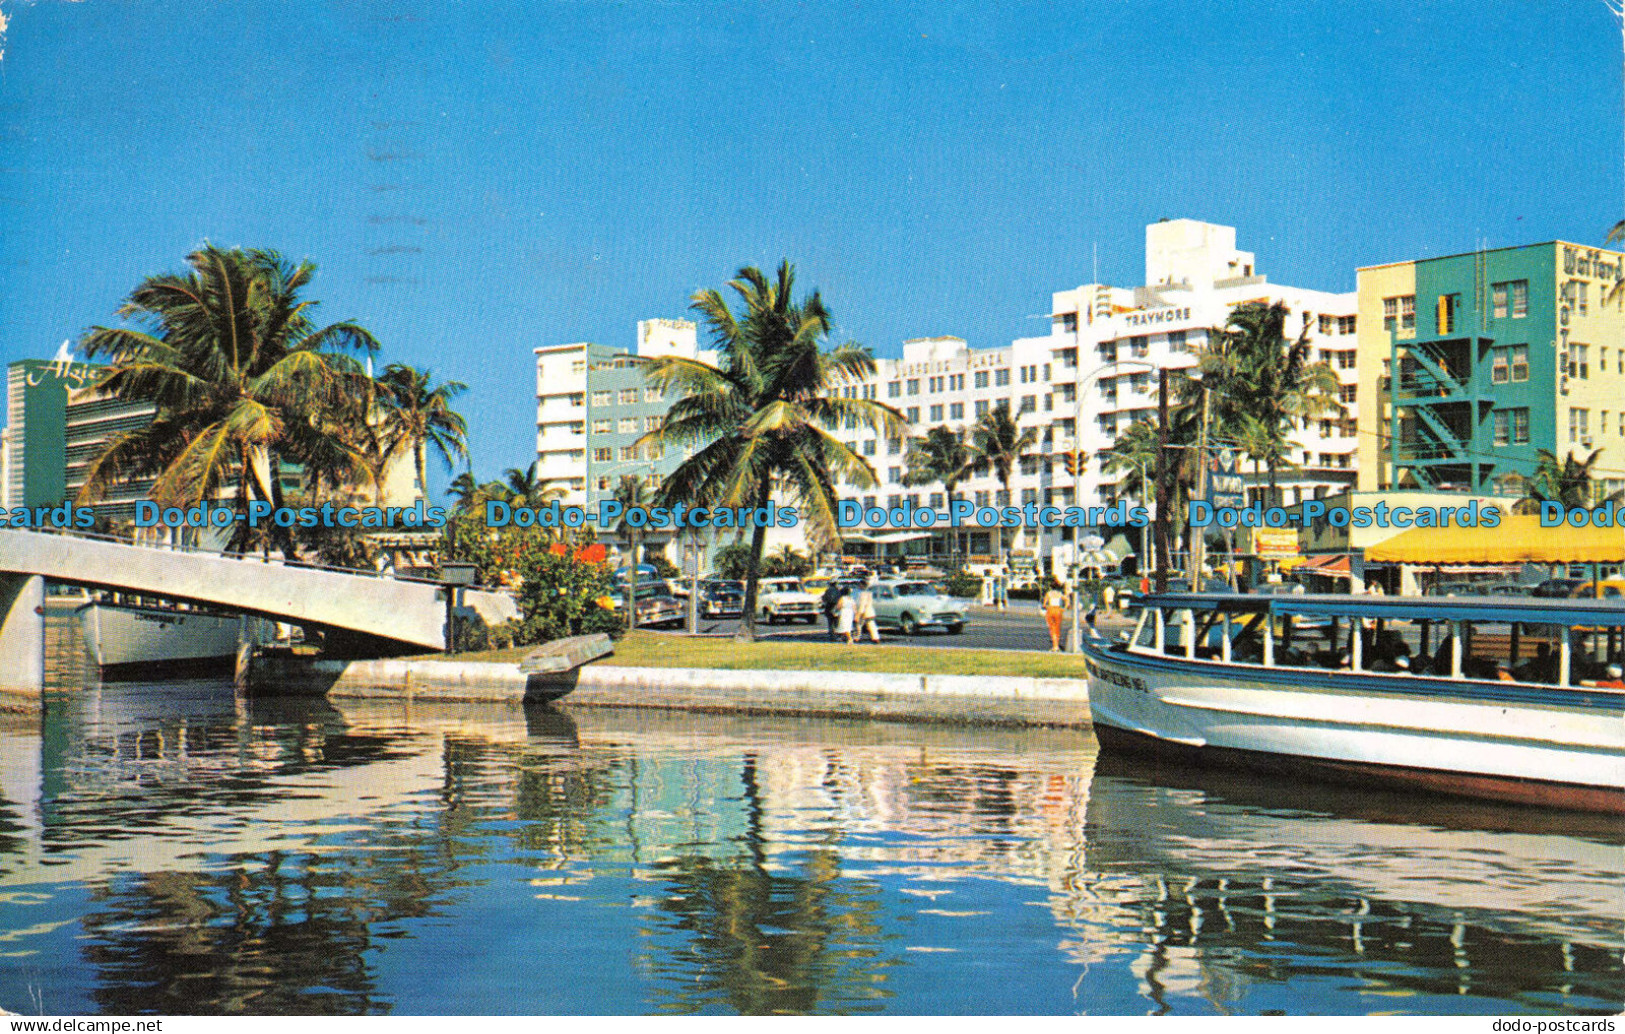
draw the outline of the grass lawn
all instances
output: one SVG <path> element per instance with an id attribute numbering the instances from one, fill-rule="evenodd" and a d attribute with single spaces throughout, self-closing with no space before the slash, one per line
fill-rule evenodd
<path id="1" fill-rule="evenodd" d="M 838 644 L 760 642 L 742 645 L 727 638 L 695 638 L 638 631 L 617 642 L 613 654 L 594 663 L 639 667 L 670 667 L 739 670 L 796 670 L 1047 677 L 1079 677 L 1084 673 L 1081 660 L 1071 655 L 1020 651 L 927 648 L 897 645 L 894 640 L 854 647 Z M 531 646 L 438 657 L 463 661 L 517 662 L 536 647 Z"/>

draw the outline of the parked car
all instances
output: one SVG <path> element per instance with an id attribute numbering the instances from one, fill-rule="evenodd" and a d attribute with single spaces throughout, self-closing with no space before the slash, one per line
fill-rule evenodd
<path id="1" fill-rule="evenodd" d="M 758 584 L 758 606 L 761 620 L 769 624 L 799 620 L 815 624 L 820 615 L 819 597 L 804 591 L 799 578 L 771 578 L 761 580 Z"/>
<path id="2" fill-rule="evenodd" d="M 663 584 L 657 582 L 649 584 L 639 584 L 637 591 L 636 626 L 641 627 L 680 627 L 684 622 L 686 609 L 681 601 L 672 596 Z M 619 584 L 608 594 L 613 608 L 618 611 L 624 610 L 627 591 L 626 584 Z"/>
<path id="3" fill-rule="evenodd" d="M 895 629 L 905 635 L 914 635 L 926 628 L 941 628 L 954 635 L 962 634 L 965 621 L 964 601 L 946 595 L 933 583 L 921 580 L 904 579 L 879 581 L 872 588 L 877 625 L 884 629 Z"/>
<path id="4" fill-rule="evenodd" d="M 1587 584 L 1586 580 L 1573 578 L 1552 578 L 1540 583 L 1531 591 L 1530 595 L 1536 598 L 1571 598 L 1577 595 L 1582 587 Z"/>
<path id="5" fill-rule="evenodd" d="M 698 584 L 699 599 L 698 610 L 700 615 L 706 618 L 740 616 L 743 612 L 745 587 L 743 582 L 729 579 L 706 579 Z"/>

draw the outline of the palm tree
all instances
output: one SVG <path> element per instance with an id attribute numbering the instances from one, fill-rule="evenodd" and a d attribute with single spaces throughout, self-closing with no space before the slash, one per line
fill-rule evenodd
<path id="1" fill-rule="evenodd" d="M 524 470 L 509 467 L 504 473 L 504 481 L 496 483 L 500 494 L 494 496 L 516 507 L 538 508 L 557 498 L 561 498 L 565 493 L 563 489 L 537 477 L 539 461 L 534 461 Z"/>
<path id="2" fill-rule="evenodd" d="M 911 437 L 905 460 L 907 468 L 901 483 L 910 487 L 939 483 L 944 486 L 948 505 L 953 506 L 955 488 L 964 480 L 975 473 L 974 459 L 965 442 L 965 432 L 961 429 L 938 426 L 929 429 L 924 437 Z M 949 530 L 950 561 L 952 559 L 954 535 Z"/>
<path id="3" fill-rule="evenodd" d="M 1283 304 L 1242 303 L 1232 311 L 1224 327 L 1210 330 L 1208 346 L 1197 363 L 1200 379 L 1186 379 L 1179 387 L 1180 400 L 1185 407 L 1199 406 L 1202 391 L 1209 395 L 1211 438 L 1236 441 L 1246 437 L 1254 446 L 1243 451 L 1267 468 L 1270 502 L 1276 502 L 1278 471 L 1290 453 L 1290 436 L 1296 427 L 1328 412 L 1342 412 L 1337 373 L 1325 362 L 1312 362 L 1307 323 L 1296 339 L 1289 340 L 1284 329 L 1291 311 Z M 1249 420 L 1258 425 L 1247 431 Z"/>
<path id="4" fill-rule="evenodd" d="M 1038 431 L 1034 428 L 1021 429 L 1007 402 L 1002 402 L 984 414 L 972 429 L 970 442 L 967 447 L 973 471 L 985 475 L 991 472 L 1001 484 L 1005 498 L 1010 501 L 1012 475 L 1023 457 L 1038 444 Z M 995 525 L 996 554 L 1001 565 L 1007 565 L 1001 522 Z"/>
<path id="5" fill-rule="evenodd" d="M 642 437 L 640 444 L 691 446 L 696 450 L 669 475 L 662 487 L 663 502 L 766 508 L 776 487 L 795 496 L 804 524 L 817 539 L 835 540 L 836 482 L 871 488 L 877 482 L 871 465 L 834 435 L 837 430 L 865 427 L 885 436 L 901 436 L 907 422 L 896 410 L 875 400 L 838 398 L 834 389 L 870 376 L 877 367 L 868 349 L 853 342 L 823 350 L 833 322 L 818 293 L 793 301 L 794 270 L 784 261 L 772 281 L 755 267 L 744 267 L 728 285 L 739 297 L 743 310 L 736 316 L 718 289 L 697 292 L 691 307 L 702 314 L 720 353 L 719 366 L 681 357 L 659 357 L 644 364 L 649 384 L 681 395 L 662 427 Z M 766 528 L 753 528 L 743 621 L 737 639 L 753 640 L 758 580 Z"/>
<path id="6" fill-rule="evenodd" d="M 430 387 L 431 372 L 398 363 L 390 363 L 378 378 L 382 410 L 379 421 L 381 437 L 397 447 L 409 447 L 412 451 L 419 493 L 427 497 L 426 466 L 427 451 L 432 446 L 449 472 L 458 460 L 467 461 L 467 425 L 463 416 L 450 408 L 450 402 L 466 391 L 466 385 L 457 380 Z"/>
<path id="7" fill-rule="evenodd" d="M 631 523 L 624 515 L 636 507 L 647 507 L 651 501 L 651 494 L 642 478 L 635 475 L 622 475 L 619 479 L 613 497 L 621 506 L 623 515 L 615 529 L 617 534 L 627 543 L 630 556 L 628 567 L 627 618 L 627 631 L 634 631 L 636 626 L 636 596 L 638 581 L 638 567 L 642 559 L 639 555 L 639 546 L 642 536 L 641 528 Z"/>
<path id="8" fill-rule="evenodd" d="M 477 503 L 476 497 L 480 491 L 480 486 L 471 470 L 466 470 L 453 479 L 448 487 L 451 494 L 456 501 L 456 509 L 460 512 L 472 510 L 476 507 Z"/>
<path id="9" fill-rule="evenodd" d="M 214 497 L 227 484 L 235 484 L 235 505 L 243 513 L 254 500 L 282 506 L 281 463 L 301 463 L 314 481 L 352 479 L 365 471 L 364 457 L 350 434 L 359 400 L 370 398 L 370 380 L 350 353 L 371 353 L 379 347 L 370 333 L 352 321 L 316 329 L 309 316 L 316 303 L 298 298 L 317 268 L 309 261 L 291 265 L 271 250 L 223 250 L 207 245 L 187 257 L 190 273 L 151 276 L 134 289 L 116 313 L 135 327 L 92 327 L 80 341 L 84 355 L 112 360 L 100 390 L 111 397 L 152 401 L 157 413 L 148 426 L 117 435 L 90 465 L 80 501 L 95 501 L 115 483 L 155 476 L 151 497 L 161 505 L 191 505 Z"/>
<path id="10" fill-rule="evenodd" d="M 1590 507 L 1600 502 L 1625 502 L 1625 490 L 1616 491 L 1598 500 L 1593 468 L 1601 452 L 1600 447 L 1581 460 L 1577 460 L 1572 452 L 1560 461 L 1552 451 L 1537 449 L 1538 466 L 1534 475 L 1525 479 L 1525 495 L 1514 506 L 1514 512 L 1524 514 L 1538 514 L 1543 503 L 1556 502 L 1566 509 Z"/>

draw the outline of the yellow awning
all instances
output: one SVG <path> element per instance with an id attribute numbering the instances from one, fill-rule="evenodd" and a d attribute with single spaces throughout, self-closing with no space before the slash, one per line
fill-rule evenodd
<path id="1" fill-rule="evenodd" d="M 1491 564 L 1625 563 L 1625 527 L 1541 527 L 1538 516 L 1503 514 L 1497 528 L 1412 528 L 1365 550 L 1366 562 L 1429 565 Z"/>

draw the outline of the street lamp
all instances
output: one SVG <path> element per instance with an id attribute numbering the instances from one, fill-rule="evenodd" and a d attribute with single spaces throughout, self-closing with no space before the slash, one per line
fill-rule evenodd
<path id="1" fill-rule="evenodd" d="M 1149 371 L 1158 371 L 1163 369 L 1150 363 L 1132 359 L 1119 359 L 1100 365 L 1076 382 L 1073 442 L 1072 452 L 1077 455 L 1082 438 L 1085 387 L 1107 371 L 1127 366 L 1140 368 Z M 1081 536 L 1075 529 L 1073 543 L 1072 623 L 1070 647 L 1073 653 L 1081 652 L 1082 637 L 1081 628 L 1081 604 L 1077 573 Z M 1077 463 L 1074 469 L 1074 505 L 1082 505 L 1083 464 Z M 1078 345 L 1080 352 L 1082 346 L 1080 329 Z"/>

